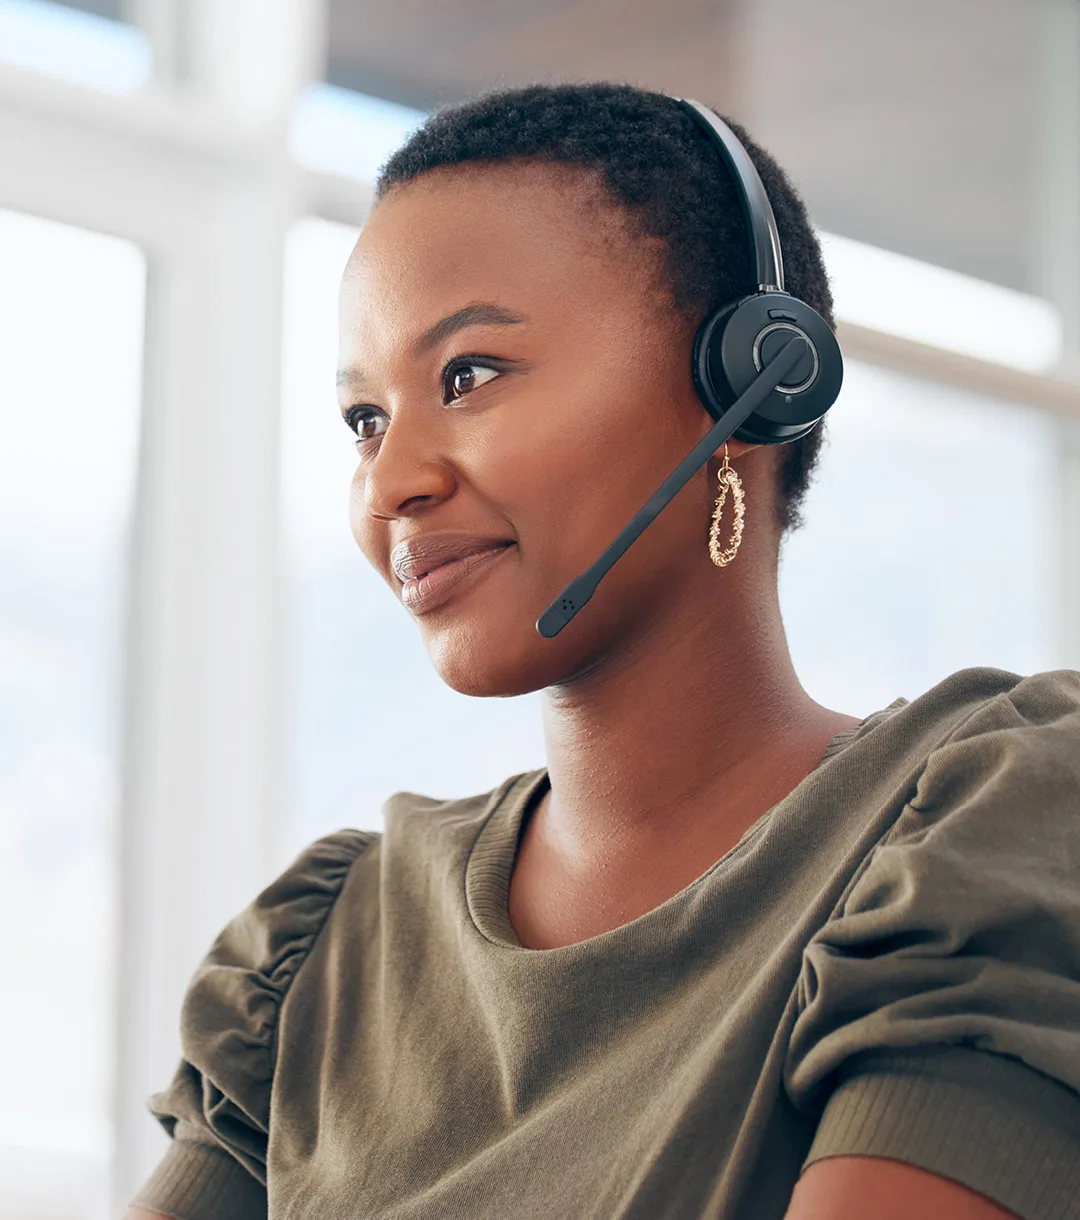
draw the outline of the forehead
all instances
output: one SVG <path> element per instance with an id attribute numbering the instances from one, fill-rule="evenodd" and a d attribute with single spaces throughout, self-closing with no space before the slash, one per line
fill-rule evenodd
<path id="1" fill-rule="evenodd" d="M 475 299 L 501 301 L 532 314 L 597 304 L 598 299 L 622 299 L 638 308 L 643 293 L 657 298 L 659 242 L 635 235 L 626 213 L 611 201 L 594 171 L 581 167 L 521 162 L 436 169 L 392 190 L 372 210 L 349 261 L 342 287 L 343 322 L 371 324 L 375 319 L 399 324 L 408 315 L 420 330 L 435 316 Z"/>

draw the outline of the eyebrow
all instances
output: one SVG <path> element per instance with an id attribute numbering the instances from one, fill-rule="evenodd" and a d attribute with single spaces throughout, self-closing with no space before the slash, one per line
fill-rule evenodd
<path id="1" fill-rule="evenodd" d="M 460 330 L 477 325 L 515 325 L 527 321 L 523 316 L 492 302 L 474 302 L 457 310 L 434 323 L 413 342 L 410 349 L 414 356 L 422 355 L 446 340 L 450 336 Z M 361 371 L 355 368 L 340 369 L 337 375 L 337 385 L 341 387 L 364 378 Z"/>

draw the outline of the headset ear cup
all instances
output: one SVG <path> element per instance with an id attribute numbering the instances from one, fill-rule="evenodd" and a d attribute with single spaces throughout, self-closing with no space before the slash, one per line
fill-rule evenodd
<path id="1" fill-rule="evenodd" d="M 692 354 L 692 374 L 695 388 L 702 403 L 714 419 L 718 419 L 737 396 L 728 382 L 722 359 L 722 338 L 727 321 L 738 307 L 739 302 L 733 302 L 704 318 L 695 335 Z"/>
<path id="2" fill-rule="evenodd" d="M 738 439 L 761 444 L 789 442 L 809 433 L 835 402 L 843 381 L 843 359 L 836 337 L 828 323 L 811 306 L 783 292 L 758 293 L 739 302 L 726 322 L 720 340 L 720 358 L 727 383 L 735 395 L 741 394 L 752 382 L 766 362 L 780 350 L 789 336 L 798 335 L 806 341 L 810 350 L 792 373 L 734 435 Z"/>
<path id="3" fill-rule="evenodd" d="M 692 366 L 695 385 L 705 407 L 716 419 L 752 382 L 763 366 L 784 343 L 786 335 L 800 335 L 811 348 L 788 382 L 777 388 L 760 408 L 734 433 L 735 438 L 749 443 L 772 444 L 794 441 L 811 431 L 837 399 L 843 379 L 843 358 L 835 336 L 827 322 L 811 306 L 783 292 L 755 293 L 705 318 L 695 337 Z"/>

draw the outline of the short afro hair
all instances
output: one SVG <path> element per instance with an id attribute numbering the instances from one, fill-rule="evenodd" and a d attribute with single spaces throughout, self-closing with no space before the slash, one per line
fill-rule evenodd
<path id="1" fill-rule="evenodd" d="M 529 86 L 490 93 L 434 113 L 384 165 L 377 180 L 375 199 L 429 171 L 472 163 L 495 163 L 518 159 L 577 165 L 595 170 L 615 204 L 625 210 L 639 233 L 662 240 L 667 252 L 665 272 L 675 307 L 699 320 L 723 304 L 754 292 L 756 285 L 749 238 L 736 185 L 708 135 L 671 97 L 625 84 L 591 83 Z M 761 177 L 773 208 L 782 244 L 786 291 L 808 303 L 833 326 L 832 298 L 820 248 L 801 199 L 780 167 L 733 120 L 724 118 L 743 142 Z M 778 517 L 784 533 L 802 523 L 800 510 L 818 458 L 823 435 L 821 424 L 803 438 L 784 447 L 778 466 Z"/>

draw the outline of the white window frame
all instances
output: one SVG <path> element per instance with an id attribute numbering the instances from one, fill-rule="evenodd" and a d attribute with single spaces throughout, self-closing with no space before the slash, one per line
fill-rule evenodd
<path id="1" fill-rule="evenodd" d="M 112 98 L 0 64 L 0 205 L 132 239 L 148 254 L 149 282 L 141 453 L 129 596 L 125 781 L 121 841 L 121 897 L 114 1117 L 117 1145 L 113 1192 L 116 1215 L 160 1155 L 166 1139 L 146 1113 L 146 1096 L 169 1080 L 179 1052 L 177 1025 L 181 996 L 192 970 L 216 932 L 281 865 L 285 741 L 283 602 L 278 462 L 283 246 L 290 223 L 309 213 L 359 225 L 370 201 L 368 187 L 304 170 L 288 155 L 287 120 L 298 92 L 315 74 L 324 13 L 317 0 L 135 0 L 137 15 L 154 40 L 158 79 L 145 95 Z M 848 325 L 840 338 L 850 356 L 1047 411 L 1060 422 L 1060 655 L 1080 669 L 1080 381 L 1007 369 Z M 1080 106 L 1077 102 L 1078 13 L 1069 0 L 1047 0 L 1049 57 L 1058 65 L 1048 90 L 1048 167 L 1066 153 L 1077 161 L 1072 186 L 1056 190 L 1045 221 L 1057 236 L 1048 247 L 1048 295 L 1065 311 L 1074 370 L 1080 345 Z"/>

